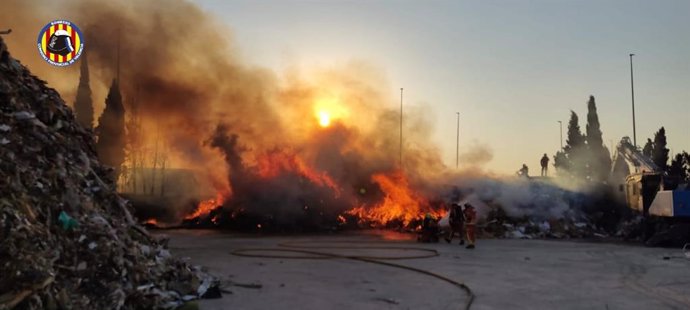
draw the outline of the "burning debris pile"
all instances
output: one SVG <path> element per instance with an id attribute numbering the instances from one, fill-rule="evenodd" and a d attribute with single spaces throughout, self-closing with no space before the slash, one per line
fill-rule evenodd
<path id="1" fill-rule="evenodd" d="M 428 107 L 411 103 L 401 124 L 396 96 L 391 96 L 384 76 L 375 67 L 356 62 L 342 66 L 278 72 L 245 64 L 226 35 L 229 31 L 219 31 L 219 22 L 192 2 L 182 0 L 162 7 L 158 1 L 113 1 L 74 0 L 65 5 L 25 5 L 26 1 L 10 1 L 5 18 L 29 32 L 34 22 L 55 15 L 71 15 L 87 35 L 92 88 L 95 94 L 114 73 L 113 61 L 121 58 L 122 68 L 118 85 L 122 91 L 128 141 L 120 182 L 123 193 L 142 202 L 139 214 L 150 226 L 182 223 L 188 227 L 219 227 L 249 231 L 317 231 L 346 228 L 375 227 L 415 229 L 426 213 L 440 218 L 447 210 L 440 202 L 450 203 L 468 197 L 471 193 L 454 194 L 447 184 L 468 190 L 473 188 L 479 199 L 503 207 L 509 222 L 518 227 L 566 217 L 571 224 L 589 221 L 561 212 L 569 206 L 558 199 L 551 201 L 518 185 L 467 184 L 467 178 L 494 180 L 483 173 L 482 165 L 492 158 L 490 150 L 480 146 L 463 150 L 465 161 L 475 163 L 465 171 L 451 171 L 443 162 L 439 148 L 431 139 L 435 123 Z M 77 71 L 45 71 L 43 75 L 67 93 L 74 90 L 73 83 L 58 83 Z M 172 176 L 173 169 L 188 171 L 190 175 Z M 113 23 L 128 25 L 121 35 Z M 518 212 L 510 212 L 515 205 L 527 206 Z M 188 52 L 194 53 L 195 57 L 181 57 Z M 195 182 L 167 182 L 191 179 Z M 188 201 L 202 200 L 196 206 Z M 501 194 L 495 188 L 508 189 Z M 405 142 L 398 140 L 402 132 Z"/>
<path id="2" fill-rule="evenodd" d="M 207 294 L 217 283 L 212 277 L 172 257 L 165 247 L 165 242 L 150 235 L 136 223 L 130 214 L 127 203 L 114 192 L 109 169 L 100 165 L 95 156 L 93 135 L 75 122 L 71 112 L 55 90 L 46 87 L 44 82 L 31 75 L 26 68 L 10 56 L 0 36 L 0 167 L 0 309 L 16 308 L 29 309 L 140 309 L 175 308 L 184 302 Z"/>
<path id="3" fill-rule="evenodd" d="M 232 193 L 220 194 L 215 198 L 203 201 L 198 205 L 197 209 L 184 219 L 187 226 L 220 227 L 244 230 L 297 231 L 313 231 L 338 229 L 343 227 L 370 226 L 385 226 L 395 222 L 398 227 L 407 227 L 416 220 L 421 219 L 425 212 L 435 212 L 430 206 L 426 199 L 412 191 L 404 174 L 398 171 L 374 174 L 368 182 L 362 182 L 369 188 L 371 193 L 364 187 L 360 188 L 357 195 L 343 189 L 343 182 L 337 182 L 327 173 L 311 167 L 294 152 L 278 148 L 270 150 L 257 156 L 256 165 L 249 165 L 243 160 L 238 135 L 228 134 L 228 127 L 221 125 L 217 129 L 209 144 L 222 152 L 230 169 L 229 183 L 232 184 Z"/>
<path id="4" fill-rule="evenodd" d="M 88 45 L 90 83 L 94 98 L 103 95 L 115 73 L 113 64 L 117 58 L 123 66 L 118 72 L 127 136 L 126 154 L 118 181 L 123 194 L 153 208 L 139 213 L 143 219 L 174 225 L 183 220 L 186 225 L 286 231 L 328 229 L 344 225 L 385 225 L 391 218 L 406 224 L 433 208 L 419 194 L 426 177 L 442 173 L 445 169 L 439 150 L 431 138 L 434 123 L 429 108 L 412 103 L 404 116 L 404 164 L 398 161 L 400 118 L 397 108 L 397 97 L 389 94 L 385 76 L 373 65 L 356 62 L 330 67 L 319 67 L 279 72 L 245 63 L 235 52 L 236 48 L 219 21 L 190 1 L 180 0 L 162 7 L 159 1 L 128 1 L 76 0 L 59 6 L 43 0 L 28 6 L 25 1 L 10 1 L 5 18 L 20 31 L 33 31 L 34 23 L 56 15 L 70 15 L 84 32 Z M 64 80 L 77 81 L 77 70 L 45 70 L 41 74 L 63 93 L 73 93 L 75 85 Z M 171 172 L 179 169 L 191 172 L 193 177 L 176 177 Z M 190 208 L 188 201 L 203 200 L 196 208 Z M 44 68 L 42 60 L 35 57 L 37 62 L 36 71 Z M 402 177 L 407 181 L 407 188 L 397 184 Z M 123 30 L 111 24 L 128 25 Z M 405 175 L 399 177 L 399 169 L 404 169 Z M 194 179 L 193 186 L 183 180 Z M 195 57 L 183 57 L 192 52 Z"/>
<path id="5" fill-rule="evenodd" d="M 277 148 L 258 154 L 253 165 L 248 164 L 242 156 L 244 151 L 237 134 L 231 134 L 229 127 L 220 124 L 208 144 L 222 152 L 230 171 L 228 183 L 232 185 L 232 193 L 219 193 L 217 197 L 200 202 L 196 210 L 185 217 L 184 225 L 190 227 L 220 227 L 248 231 L 254 230 L 292 232 L 333 230 L 346 228 L 369 227 L 382 227 L 408 229 L 418 226 L 426 212 L 440 216 L 446 211 L 441 208 L 434 208 L 424 195 L 415 191 L 404 173 L 398 169 L 376 172 L 348 171 L 353 175 L 360 173 L 366 176 L 355 182 L 333 178 L 328 171 L 314 168 L 294 151 Z"/>

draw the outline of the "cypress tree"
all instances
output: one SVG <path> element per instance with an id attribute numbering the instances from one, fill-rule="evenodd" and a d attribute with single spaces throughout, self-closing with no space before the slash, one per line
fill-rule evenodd
<path id="1" fill-rule="evenodd" d="M 668 169 L 669 176 L 673 176 L 678 178 L 682 181 L 686 180 L 687 178 L 686 161 L 686 157 L 687 153 L 683 152 L 684 153 L 679 153 L 675 155 L 671 162 L 671 164 Z"/>
<path id="2" fill-rule="evenodd" d="M 121 166 L 125 159 L 125 148 L 126 144 L 125 125 L 125 112 L 119 87 L 118 80 L 114 79 L 109 90 L 105 103 L 105 108 L 99 119 L 98 126 L 96 132 L 98 137 L 96 148 L 99 159 L 103 164 L 113 167 L 114 171 L 113 180 L 117 181 L 121 171 Z"/>
<path id="3" fill-rule="evenodd" d="M 88 65 L 86 54 L 83 54 L 80 66 L 80 78 L 75 101 L 74 108 L 77 122 L 86 128 L 91 129 L 93 128 L 94 112 L 91 95 L 92 95 L 90 87 L 90 81 Z"/>
<path id="4" fill-rule="evenodd" d="M 594 96 L 590 96 L 588 103 L 588 109 L 586 131 L 586 138 L 587 144 L 591 147 L 602 146 L 602 133 L 600 127 L 597 110 Z"/>
<path id="5" fill-rule="evenodd" d="M 579 124 L 579 119 L 577 115 L 574 111 L 571 111 L 571 117 L 569 121 L 566 143 L 564 150 L 565 155 L 567 158 L 567 162 L 565 166 L 569 167 L 569 172 L 573 175 L 580 177 L 585 176 L 585 162 L 584 153 L 586 145 L 585 144 L 585 137 L 582 135 Z"/>
<path id="6" fill-rule="evenodd" d="M 566 171 L 570 171 L 570 164 L 566 155 L 564 151 L 559 151 L 553 156 L 554 162 L 554 166 L 559 173 L 563 171 L 568 172 Z"/>
<path id="7" fill-rule="evenodd" d="M 652 155 L 652 159 L 657 166 L 663 171 L 667 171 L 669 156 L 669 149 L 665 146 L 667 146 L 667 141 L 665 133 L 665 128 L 662 126 L 655 134 L 654 139 Z"/>
<path id="8" fill-rule="evenodd" d="M 683 151 L 682 153 L 683 159 L 683 169 L 685 176 L 685 180 L 683 180 L 687 182 L 690 181 L 690 154 L 686 153 L 688 152 Z"/>
<path id="9" fill-rule="evenodd" d="M 585 143 L 585 139 L 581 132 L 579 124 L 579 119 L 576 113 L 571 110 L 571 117 L 569 121 L 567 134 L 566 145 L 564 148 L 567 154 L 572 152 L 574 150 L 582 147 Z"/>
<path id="10" fill-rule="evenodd" d="M 644 155 L 650 158 L 652 157 L 652 155 L 654 147 L 652 140 L 648 138 L 646 143 L 644 146 L 642 151 L 643 155 Z"/>
<path id="11" fill-rule="evenodd" d="M 595 100 L 594 96 L 589 96 L 586 132 L 586 139 L 588 154 L 586 159 L 587 175 L 595 180 L 602 181 L 606 180 L 611 169 L 611 162 L 609 150 L 603 145 L 602 133 L 600 127 Z"/>

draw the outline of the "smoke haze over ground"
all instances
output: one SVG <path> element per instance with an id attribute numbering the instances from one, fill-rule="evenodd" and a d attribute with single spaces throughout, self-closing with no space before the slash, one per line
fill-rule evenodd
<path id="1" fill-rule="evenodd" d="M 524 181 L 503 181 L 486 176 L 482 167 L 494 156 L 488 147 L 480 143 L 470 150 L 461 150 L 462 172 L 454 172 L 443 164 L 437 147 L 430 142 L 434 121 L 427 106 L 406 106 L 404 118 L 403 176 L 399 174 L 399 115 L 397 94 L 384 93 L 388 84 L 381 72 L 368 64 L 356 62 L 329 68 L 303 68 L 282 72 L 248 66 L 236 57 L 235 47 L 228 39 L 230 31 L 193 4 L 181 0 L 159 1 L 25 1 L 11 0 L 3 3 L 0 19 L 15 31 L 6 39 L 14 55 L 61 92 L 70 103 L 75 94 L 79 70 L 77 65 L 64 69 L 50 66 L 39 57 L 35 47 L 35 35 L 43 25 L 54 19 L 67 19 L 78 25 L 86 36 L 85 47 L 91 69 L 96 114 L 100 113 L 107 85 L 116 77 L 118 42 L 120 47 L 120 82 L 126 110 L 136 104 L 142 119 L 142 139 L 145 145 L 160 145 L 170 159 L 170 167 L 192 169 L 209 195 L 218 192 L 226 197 L 224 205 L 234 209 L 252 210 L 290 219 L 304 215 L 309 207 L 334 216 L 353 207 L 373 207 L 385 203 L 386 198 L 398 197 L 417 207 L 420 214 L 432 207 L 429 201 L 439 198 L 454 200 L 470 197 L 479 201 L 493 201 L 507 208 L 509 214 L 560 217 L 567 209 L 560 189 L 548 184 L 532 190 Z M 414 193 L 393 193 L 398 188 L 384 189 L 388 181 Z"/>

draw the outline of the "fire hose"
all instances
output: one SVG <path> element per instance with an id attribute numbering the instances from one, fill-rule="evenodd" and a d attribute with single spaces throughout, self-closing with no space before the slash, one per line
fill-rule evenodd
<path id="1" fill-rule="evenodd" d="M 465 284 L 444 276 L 427 270 L 389 262 L 386 260 L 399 260 L 429 258 L 439 256 L 438 251 L 431 249 L 415 247 L 385 246 L 363 246 L 359 245 L 355 246 L 324 246 L 306 245 L 309 243 L 330 243 L 351 244 L 355 243 L 360 244 L 366 243 L 371 244 L 376 244 L 381 242 L 337 241 L 316 241 L 312 242 L 288 242 L 278 244 L 278 248 L 246 248 L 234 250 L 229 254 L 242 257 L 284 259 L 347 259 L 397 268 L 414 272 L 426 275 L 451 284 L 467 293 L 468 298 L 464 305 L 459 309 L 469 310 L 474 300 L 475 296 L 471 289 Z M 311 249 L 367 250 L 392 250 L 411 251 L 422 252 L 418 255 L 398 256 L 374 256 L 346 255 L 310 250 Z M 263 253 L 291 253 L 293 254 L 260 254 Z M 295 253 L 303 255 L 294 255 Z"/>

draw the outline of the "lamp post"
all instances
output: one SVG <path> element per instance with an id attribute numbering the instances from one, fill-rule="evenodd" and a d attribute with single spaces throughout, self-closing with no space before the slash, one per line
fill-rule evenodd
<path id="1" fill-rule="evenodd" d="M 400 154 L 399 155 L 399 160 L 400 168 L 402 171 L 403 163 L 402 165 L 403 147 L 403 88 L 400 88 L 400 141 L 399 150 Z"/>
<path id="2" fill-rule="evenodd" d="M 458 168 L 459 164 L 459 119 L 460 113 L 458 112 L 456 112 L 457 116 L 457 121 L 456 140 L 456 169 Z"/>
<path id="3" fill-rule="evenodd" d="M 630 61 L 630 66 L 631 88 L 631 94 L 632 110 L 633 132 L 633 141 L 635 148 L 637 148 L 636 137 L 635 109 L 634 100 L 634 90 L 633 69 L 633 56 L 636 54 L 631 53 L 630 55 L 629 53 Z"/>

